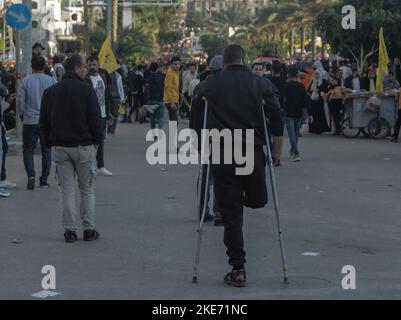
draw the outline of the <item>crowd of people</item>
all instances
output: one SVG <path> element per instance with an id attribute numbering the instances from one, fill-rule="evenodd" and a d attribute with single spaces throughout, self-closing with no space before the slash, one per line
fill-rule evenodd
<path id="1" fill-rule="evenodd" d="M 268 122 L 268 128 L 274 166 L 281 166 L 285 127 L 290 143 L 289 158 L 296 163 L 302 161 L 298 143 L 302 123 L 308 124 L 310 133 L 319 134 L 330 132 L 340 136 L 344 100 L 334 98 L 337 88 L 346 88 L 353 92 L 375 91 L 376 66 L 372 64 L 361 75 L 356 66 L 325 61 L 298 61 L 289 65 L 274 59 L 271 65 L 258 61 L 248 65 L 243 48 L 234 45 L 227 47 L 223 55 L 208 58 L 206 63 L 184 62 L 176 55 L 166 64 L 159 61 L 126 64 L 119 60 L 120 69 L 110 72 L 103 69 L 96 52 L 85 58 L 68 49 L 65 58 L 54 56 L 51 67 L 43 55 L 43 46 L 38 43 L 32 47 L 32 74 L 23 79 L 17 93 L 15 74 L 0 65 L 0 96 L 8 106 L 1 114 L 1 169 L 0 196 L 7 197 L 16 184 L 6 179 L 7 131 L 16 128 L 17 121 L 22 121 L 23 161 L 27 176 L 27 190 L 34 190 L 37 182 L 34 161 L 34 154 L 39 140 L 42 157 L 42 171 L 38 180 L 40 188 L 50 188 L 48 179 L 53 161 L 56 167 L 56 175 L 61 192 L 60 198 L 65 242 L 73 242 L 78 240 L 74 194 L 76 177 L 81 195 L 81 215 L 85 241 L 97 240 L 99 236 L 95 226 L 94 207 L 95 180 L 97 175 L 112 176 L 112 172 L 105 165 L 107 135 L 116 135 L 118 123 L 149 122 L 151 129 L 163 129 L 166 120 L 177 122 L 181 119 L 189 119 L 189 127 L 198 132 L 203 127 L 204 105 L 203 96 L 212 104 L 210 128 L 257 129 L 255 171 L 249 178 L 241 179 L 233 175 L 233 167 L 216 167 L 207 184 L 200 184 L 201 204 L 209 202 L 211 186 L 214 185 L 214 201 L 213 214 L 209 212 L 208 203 L 205 221 L 214 221 L 215 225 L 225 227 L 225 242 L 233 271 L 226 275 L 225 282 L 239 286 L 245 282 L 245 257 L 242 234 L 242 214 L 244 205 L 253 208 L 263 207 L 267 202 L 265 159 L 262 148 L 266 142 L 262 133 L 260 110 L 252 103 L 262 97 Z M 400 96 L 401 60 L 396 58 L 390 67 L 391 71 L 384 81 L 384 90 L 398 90 L 397 100 Z M 393 141 L 397 141 L 401 125 L 401 100 Z M 207 176 L 199 176 L 197 181 L 204 181 Z M 244 202 L 241 194 L 247 195 Z M 328 107 L 330 116 L 324 110 Z"/>
<path id="2" fill-rule="evenodd" d="M 126 64 L 119 60 L 120 68 L 110 73 L 100 67 L 99 59 L 95 53 L 87 58 L 85 80 L 91 83 L 97 94 L 101 109 L 102 125 L 106 134 L 115 134 L 118 122 L 149 122 L 152 129 L 156 128 L 163 129 L 166 116 L 171 121 L 191 118 L 191 104 L 195 87 L 209 75 L 221 67 L 216 59 L 214 67 L 210 56 L 205 63 L 198 64 L 194 60 L 184 64 L 179 57 L 174 57 L 167 63 L 163 63 L 159 60 L 150 63 L 143 61 L 138 64 L 131 62 Z M 249 66 L 255 74 L 270 80 L 279 91 L 282 112 L 281 119 L 276 126 L 269 127 L 272 140 L 274 165 L 281 166 L 284 127 L 286 126 L 291 146 L 290 158 L 295 161 L 301 161 L 299 148 L 297 143 L 302 125 L 308 123 L 310 133 L 319 134 L 331 131 L 334 135 L 340 135 L 344 108 L 343 100 L 335 96 L 337 88 L 346 88 L 353 92 L 375 91 L 377 65 L 371 64 L 360 73 L 355 64 L 324 60 L 308 61 L 300 60 L 285 64 L 276 59 L 270 63 L 256 62 Z M 46 88 L 62 80 L 65 73 L 65 61 L 74 54 L 73 50 L 67 49 L 64 57 L 57 55 L 49 59 L 44 59 L 43 53 L 44 48 L 39 42 L 32 47 L 32 75 L 23 80 L 20 92 L 16 92 L 15 70 L 0 67 L 1 75 L 0 97 L 8 105 L 1 114 L 2 126 L 2 165 L 0 187 L 0 196 L 10 195 L 5 189 L 15 188 L 15 184 L 7 180 L 5 165 L 8 148 L 6 132 L 15 128 L 18 116 L 23 121 L 23 139 L 24 163 L 28 177 L 27 187 L 32 190 L 35 186 L 35 178 L 33 154 L 40 136 L 38 127 L 41 96 Z M 399 90 L 401 79 L 401 63 L 399 58 L 395 58 L 389 69 L 389 74 L 384 80 L 384 90 Z M 50 152 L 41 140 L 43 170 L 39 182 L 39 187 L 48 187 L 47 179 L 51 163 Z M 104 143 L 100 143 L 96 158 L 98 173 L 110 177 L 113 173 L 104 166 Z M 401 124 L 401 108 L 400 106 L 392 140 L 397 143 Z M 19 106 L 19 114 L 17 115 L 16 106 L 17 101 Z"/>

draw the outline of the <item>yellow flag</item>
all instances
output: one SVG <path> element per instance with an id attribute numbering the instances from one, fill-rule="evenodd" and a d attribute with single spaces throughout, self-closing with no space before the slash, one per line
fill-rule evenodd
<path id="1" fill-rule="evenodd" d="M 383 74 L 387 76 L 389 72 L 388 67 L 389 60 L 386 46 L 384 38 L 384 34 L 383 29 L 381 26 L 379 37 L 379 60 L 377 74 L 376 88 L 376 92 L 379 94 L 383 93 L 384 89 L 383 86 Z"/>
<path id="2" fill-rule="evenodd" d="M 99 57 L 100 67 L 105 69 L 110 73 L 120 68 L 120 66 L 117 62 L 114 54 L 111 47 L 111 43 L 110 36 L 108 36 L 104 42 L 99 53 Z"/>

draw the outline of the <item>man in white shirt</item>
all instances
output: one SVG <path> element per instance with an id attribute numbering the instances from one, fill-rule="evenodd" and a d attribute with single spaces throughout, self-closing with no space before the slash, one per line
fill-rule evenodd
<path id="1" fill-rule="evenodd" d="M 102 127 L 104 134 L 104 138 L 99 145 L 97 152 L 96 158 L 97 162 L 98 174 L 105 176 L 112 176 L 112 172 L 106 169 L 104 165 L 104 142 L 106 134 L 106 129 L 109 116 L 108 104 L 107 102 L 109 98 L 108 93 L 107 81 L 102 76 L 99 72 L 99 60 L 97 56 L 93 55 L 87 58 L 87 65 L 89 73 L 89 81 L 91 82 L 96 93 L 101 110 L 102 123 Z"/>
<path id="2" fill-rule="evenodd" d="M 181 107 L 181 115 L 189 118 L 189 114 L 190 110 L 189 110 L 191 103 L 191 98 L 189 94 L 190 87 L 191 81 L 197 78 L 197 74 L 196 65 L 195 63 L 189 63 L 188 66 L 188 70 L 184 71 L 183 75 L 182 76 L 182 99 L 183 101 Z"/>
<path id="3" fill-rule="evenodd" d="M 108 133 L 114 135 L 117 127 L 118 119 L 118 111 L 121 104 L 124 100 L 125 95 L 124 93 L 124 89 L 122 80 L 122 76 L 120 75 L 118 71 L 115 71 L 110 74 L 111 80 L 110 90 L 111 102 L 111 108 L 110 112 L 113 117 L 111 126 L 109 123 L 108 129 Z"/>

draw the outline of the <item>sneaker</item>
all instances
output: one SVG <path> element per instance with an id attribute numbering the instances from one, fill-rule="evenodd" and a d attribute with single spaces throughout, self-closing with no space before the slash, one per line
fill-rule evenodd
<path id="1" fill-rule="evenodd" d="M 50 188 L 50 187 L 49 183 L 42 181 L 41 180 L 39 187 L 42 188 Z"/>
<path id="2" fill-rule="evenodd" d="M 214 218 L 214 225 L 217 226 L 224 226 L 224 221 L 223 223 L 222 217 L 220 213 L 216 212 Z"/>
<path id="3" fill-rule="evenodd" d="M 108 171 L 107 169 L 103 167 L 103 168 L 98 169 L 97 173 L 98 175 L 107 176 L 111 176 L 113 175 L 112 172 Z"/>
<path id="4" fill-rule="evenodd" d="M 35 179 L 34 177 L 30 177 L 28 178 L 27 189 L 30 190 L 34 190 L 35 188 Z"/>
<path id="5" fill-rule="evenodd" d="M 295 153 L 291 152 L 290 151 L 289 158 L 291 160 L 293 160 L 295 156 Z"/>
<path id="6" fill-rule="evenodd" d="M 295 155 L 293 159 L 291 159 L 295 162 L 300 162 L 301 160 L 301 159 L 300 155 Z"/>
<path id="7" fill-rule="evenodd" d="M 0 197 L 9 197 L 10 195 L 10 193 L 5 190 L 0 188 Z"/>
<path id="8" fill-rule="evenodd" d="M 398 143 L 398 138 L 393 137 L 391 140 L 391 142 L 396 143 Z"/>
<path id="9" fill-rule="evenodd" d="M 64 234 L 64 238 L 66 243 L 72 243 L 78 240 L 78 239 L 77 235 L 75 231 L 66 231 Z"/>
<path id="10" fill-rule="evenodd" d="M 95 229 L 91 229 L 93 230 L 84 230 L 84 241 L 94 241 L 98 239 L 100 235 L 99 234 Z"/>
<path id="11" fill-rule="evenodd" d="M 246 285 L 246 274 L 245 269 L 235 270 L 233 269 L 232 271 L 224 276 L 224 283 L 231 286 L 240 287 L 245 287 Z"/>
<path id="12" fill-rule="evenodd" d="M 0 181 L 0 188 L 9 189 L 15 189 L 17 185 L 14 183 L 7 180 L 2 180 L 4 181 Z"/>

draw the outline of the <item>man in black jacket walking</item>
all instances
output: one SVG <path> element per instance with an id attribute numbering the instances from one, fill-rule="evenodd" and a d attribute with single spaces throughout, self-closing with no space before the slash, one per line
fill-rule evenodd
<path id="1" fill-rule="evenodd" d="M 62 215 L 62 221 L 65 232 L 64 237 L 66 242 L 73 242 L 77 240 L 77 235 L 75 197 L 75 175 L 77 175 L 81 198 L 81 206 L 80 211 L 85 241 L 92 241 L 98 239 L 99 235 L 95 228 L 95 220 L 94 216 L 95 200 L 96 156 L 97 148 L 102 142 L 104 134 L 100 108 L 96 93 L 91 85 L 86 83 L 84 79 L 86 70 L 82 57 L 78 55 L 74 55 L 65 61 L 65 74 L 60 82 L 46 90 L 41 101 L 40 128 L 43 136 L 48 147 L 53 147 L 53 159 L 56 164 L 56 174 L 61 191 L 60 196 Z"/>
<path id="2" fill-rule="evenodd" d="M 230 45 L 224 50 L 223 65 L 223 71 L 216 75 L 209 76 L 205 81 L 200 84 L 194 99 L 194 105 L 199 104 L 203 96 L 208 99 L 208 129 L 216 129 L 220 132 L 226 128 L 233 133 L 235 129 L 242 129 L 242 140 L 245 145 L 247 142 L 245 129 L 254 129 L 254 156 L 253 171 L 248 175 L 236 175 L 236 171 L 241 165 L 237 164 L 233 156 L 232 164 L 214 164 L 212 168 L 215 193 L 224 224 L 224 240 L 229 258 L 229 263 L 234 269 L 223 278 L 226 284 L 242 287 L 246 283 L 244 242 L 242 229 L 243 223 L 243 209 L 244 205 L 251 208 L 263 208 L 267 203 L 267 193 L 265 169 L 266 157 L 262 146 L 266 144 L 265 138 L 262 109 L 263 105 L 265 113 L 272 113 L 279 112 L 280 108 L 278 90 L 272 86 L 271 82 L 255 75 L 245 66 L 245 52 L 239 45 Z M 221 150 L 219 154 L 223 155 L 225 151 Z M 193 110 L 199 110 L 196 106 Z"/>
<path id="3" fill-rule="evenodd" d="M 150 116 L 150 123 L 151 129 L 156 129 L 156 125 L 158 125 L 158 129 L 163 129 L 164 123 L 164 115 L 165 107 L 163 102 L 164 86 L 165 76 L 159 70 L 159 66 L 157 62 L 152 62 L 150 65 L 150 74 L 147 78 L 145 82 L 145 94 L 144 98 L 147 105 L 153 106 L 157 106 L 157 108 L 153 109 Z"/>
<path id="4" fill-rule="evenodd" d="M 293 66 L 288 69 L 288 80 L 285 91 L 285 108 L 284 106 L 286 116 L 285 120 L 289 138 L 291 146 L 290 157 L 295 163 L 301 161 L 298 145 L 299 130 L 300 130 L 302 119 L 304 113 L 304 109 L 308 109 L 308 114 L 310 114 L 308 108 L 307 95 L 304 87 L 298 80 L 298 75 L 299 73 L 297 67 Z"/>

